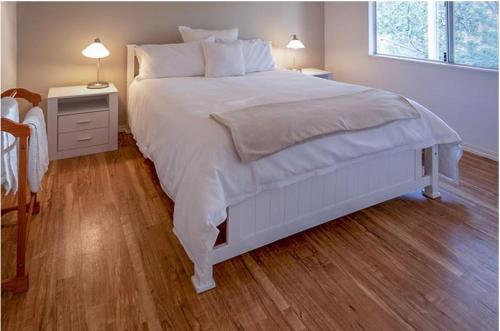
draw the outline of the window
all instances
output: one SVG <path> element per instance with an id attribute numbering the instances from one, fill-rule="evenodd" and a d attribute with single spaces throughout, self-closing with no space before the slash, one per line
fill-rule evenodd
<path id="1" fill-rule="evenodd" d="M 454 51 L 453 57 L 454 63 L 491 68 L 498 68 L 498 2 L 453 2 L 453 24 L 451 36 L 453 40 L 452 44 Z"/>
<path id="2" fill-rule="evenodd" d="M 459 1 L 455 2 L 449 1 L 381 1 L 371 3 L 372 24 L 371 28 L 372 48 L 371 52 L 375 54 L 430 60 L 485 68 L 498 69 L 498 1 L 483 1 L 479 2 Z"/>

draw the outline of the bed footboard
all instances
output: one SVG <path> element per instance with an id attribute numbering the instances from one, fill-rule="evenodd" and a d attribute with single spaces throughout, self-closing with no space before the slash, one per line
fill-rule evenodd
<path id="1" fill-rule="evenodd" d="M 386 155 L 376 155 L 370 158 L 348 164 L 329 173 L 312 177 L 288 186 L 262 192 L 236 205 L 228 207 L 228 217 L 225 227 L 225 242 L 216 244 L 212 252 L 212 264 L 216 264 L 249 251 L 286 237 L 348 214 L 423 188 L 424 196 L 432 198 L 439 198 L 437 145 L 424 149 L 408 150 Z M 192 279 L 195 289 L 199 293 L 215 287 L 211 267 L 208 273 L 201 274 L 195 265 L 195 273 Z"/>

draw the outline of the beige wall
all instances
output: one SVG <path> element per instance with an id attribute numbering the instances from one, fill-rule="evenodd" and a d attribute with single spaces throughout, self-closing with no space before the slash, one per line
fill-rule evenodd
<path id="1" fill-rule="evenodd" d="M 2 2 L 1 5 L 1 90 L 3 91 L 16 86 L 17 39 L 16 24 L 16 2 Z"/>
<path id="2" fill-rule="evenodd" d="M 120 124 L 125 123 L 126 55 L 125 43 L 159 43 L 182 42 L 177 29 L 178 24 L 201 28 L 240 28 L 240 39 L 259 37 L 272 40 L 277 49 L 275 53 L 281 65 L 291 65 L 292 58 L 289 50 L 283 49 L 291 33 L 297 33 L 307 48 L 298 52 L 297 65 L 323 67 L 324 49 L 324 38 L 323 3 L 279 2 L 177 3 L 141 3 L 135 2 L 123 3 L 18 3 L 18 84 L 46 95 L 49 87 L 82 84 L 95 79 L 96 70 L 94 61 L 81 55 L 81 51 L 98 35 L 112 54 L 103 60 L 103 78 L 114 83 L 120 91 Z"/>
<path id="3" fill-rule="evenodd" d="M 368 2 L 337 2 L 325 4 L 325 67 L 334 72 L 336 79 L 349 82 L 391 90 L 416 100 L 438 115 L 461 135 L 465 147 L 493 158 L 498 158 L 498 122 L 499 118 L 498 87 L 498 72 L 452 66 L 370 56 L 368 52 Z"/>

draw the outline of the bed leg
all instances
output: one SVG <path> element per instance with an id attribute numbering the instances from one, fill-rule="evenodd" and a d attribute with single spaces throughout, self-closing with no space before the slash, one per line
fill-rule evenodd
<path id="1" fill-rule="evenodd" d="M 216 287 L 215 286 L 215 283 L 213 277 L 213 268 L 211 265 L 209 268 L 206 272 L 202 273 L 195 263 L 194 270 L 194 274 L 191 279 L 194 287 L 197 293 L 201 293 Z"/>
<path id="2" fill-rule="evenodd" d="M 439 163 L 438 146 L 434 144 L 434 146 L 424 149 L 424 174 L 430 176 L 430 185 L 424 188 L 423 195 L 429 198 L 434 199 L 440 197 L 439 184 L 438 178 L 439 174 Z"/>

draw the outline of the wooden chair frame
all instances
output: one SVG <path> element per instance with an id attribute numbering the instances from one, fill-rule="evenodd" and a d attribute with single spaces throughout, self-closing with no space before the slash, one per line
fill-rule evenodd
<path id="1" fill-rule="evenodd" d="M 17 240 L 16 263 L 16 274 L 13 278 L 3 281 L 1 285 L 2 289 L 16 293 L 26 292 L 29 285 L 29 280 L 25 265 L 27 237 L 27 226 L 33 214 L 38 214 L 40 210 L 40 205 L 37 199 L 37 194 L 32 192 L 29 203 L 27 203 L 27 188 L 28 184 L 27 177 L 28 147 L 28 143 L 30 135 L 30 126 L 18 123 L 5 118 L 1 118 L 1 131 L 9 133 L 19 139 L 19 156 L 18 169 L 19 179 L 17 197 L 17 205 L 10 207 L 1 210 L 1 215 L 17 210 Z M 11 96 L 12 97 L 25 99 L 35 107 L 40 103 L 41 99 L 40 95 L 21 88 L 14 88 L 1 93 L 1 97 Z"/>

